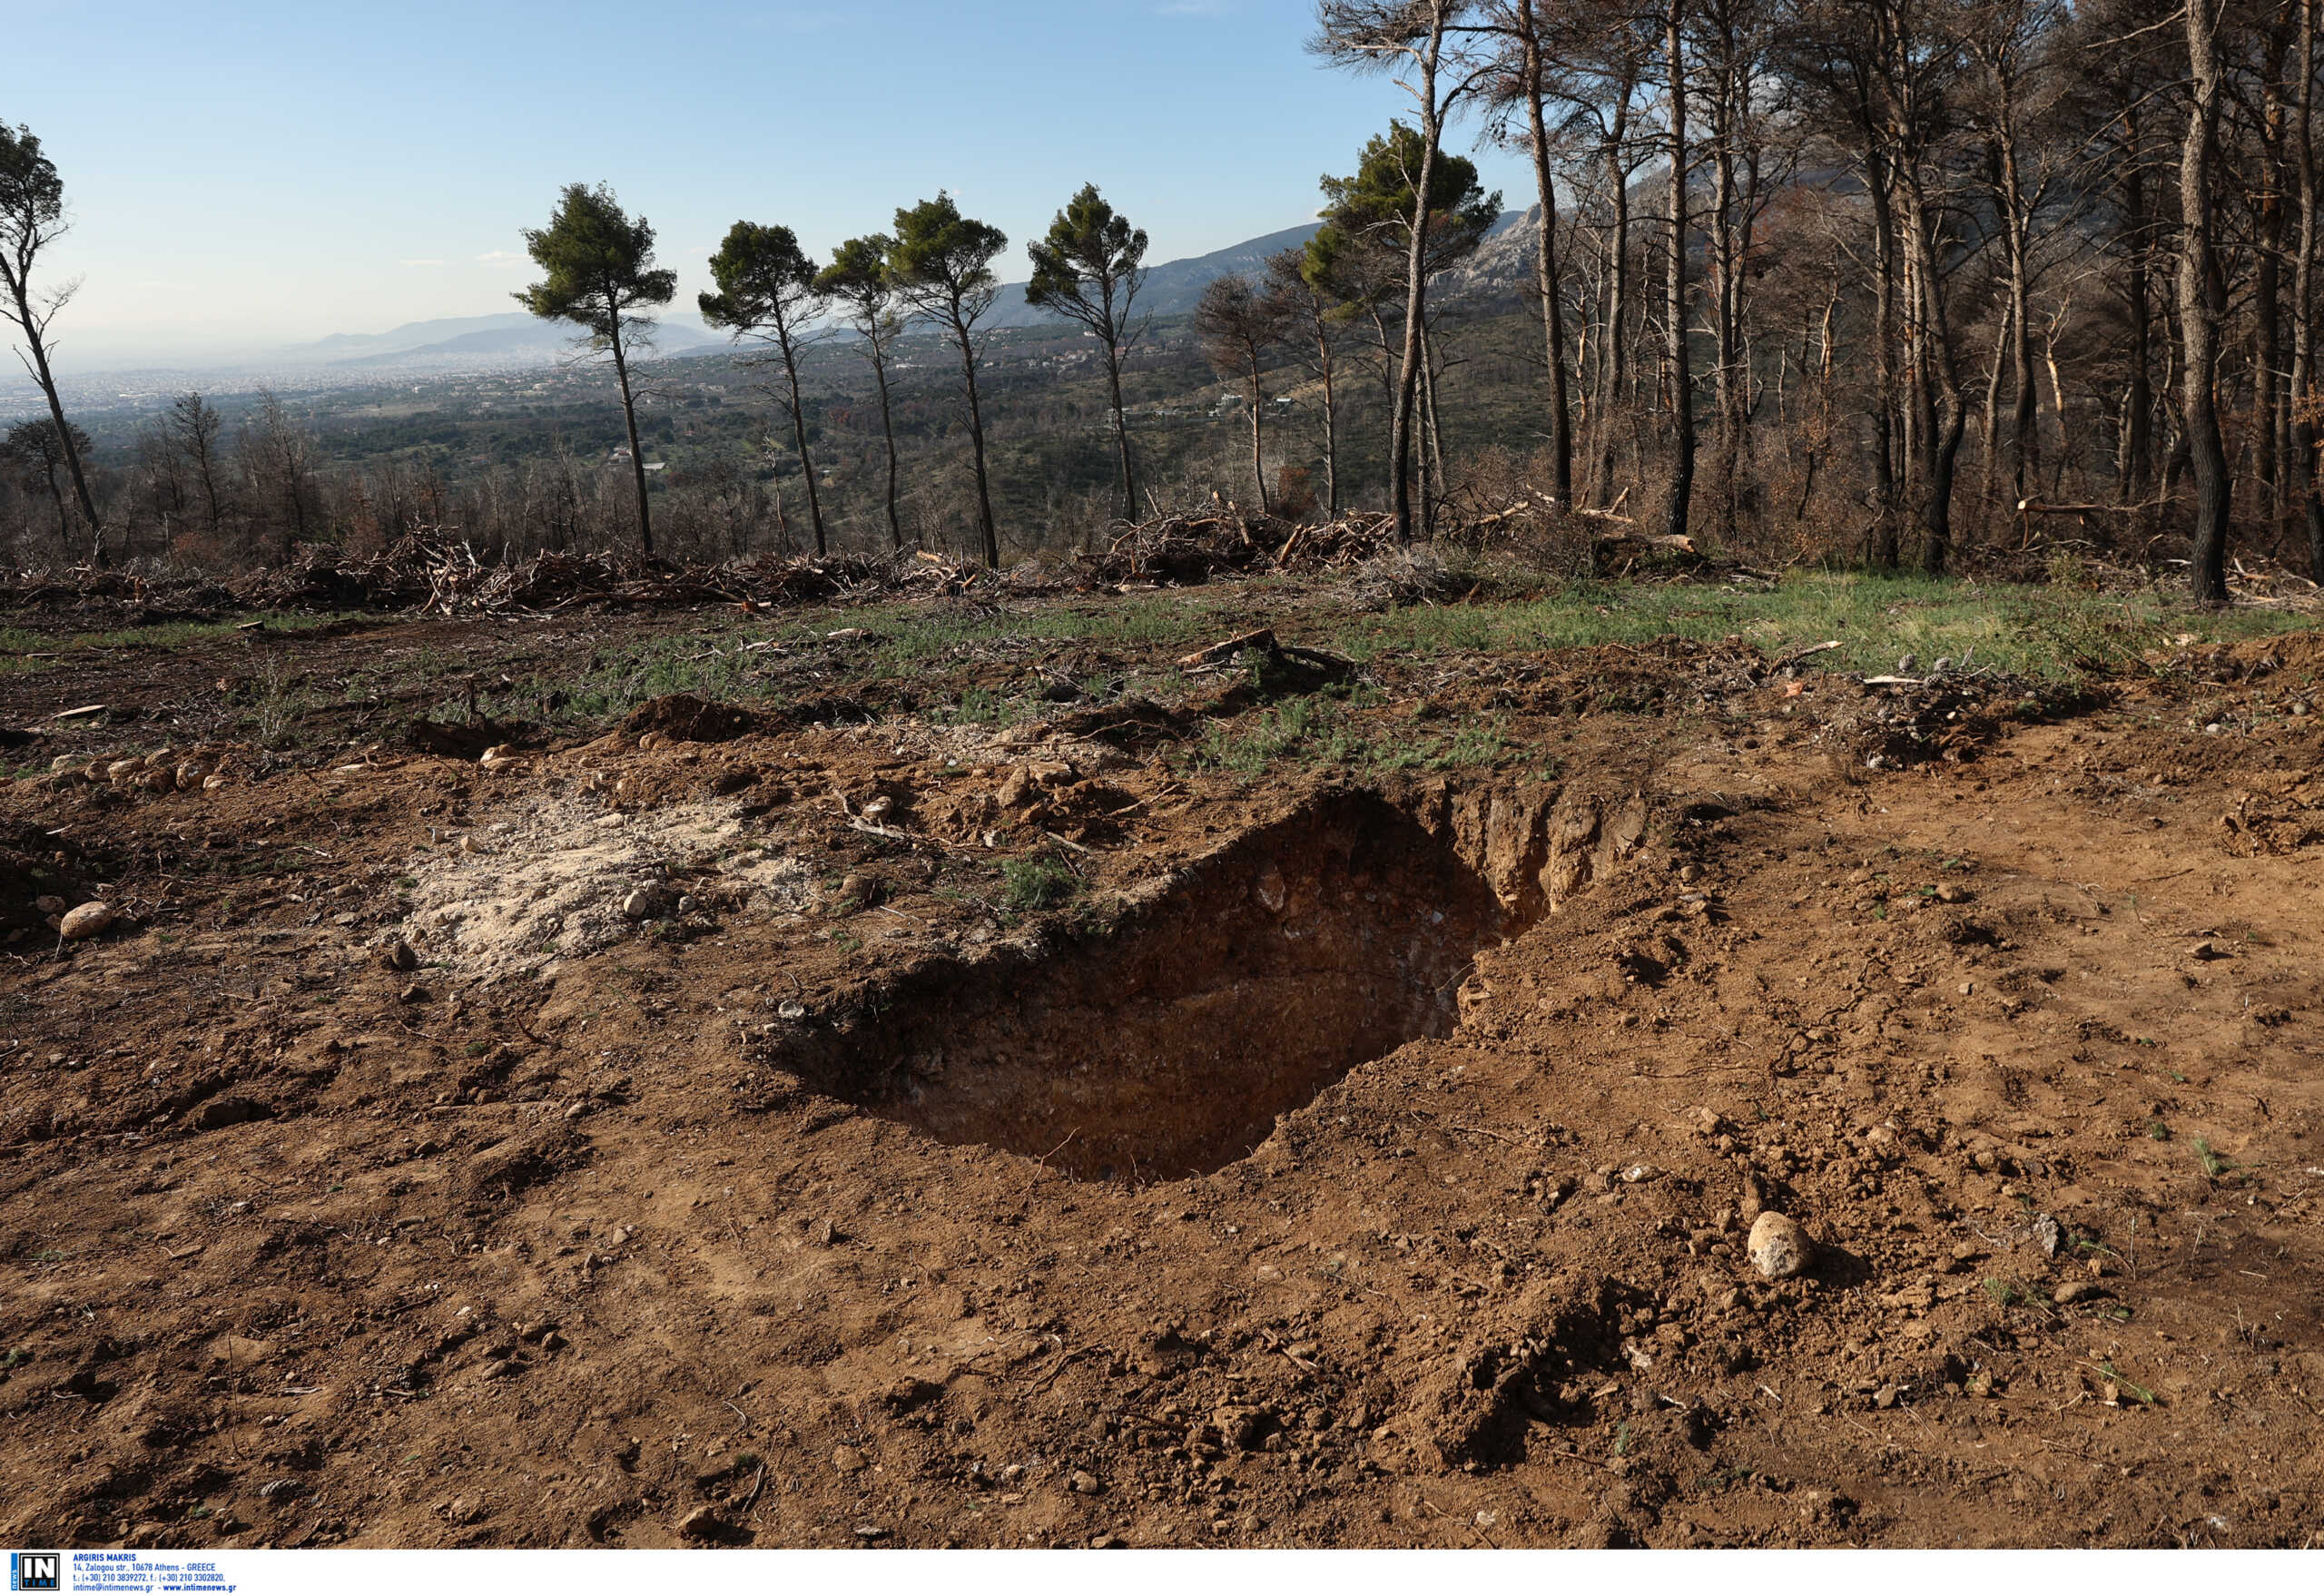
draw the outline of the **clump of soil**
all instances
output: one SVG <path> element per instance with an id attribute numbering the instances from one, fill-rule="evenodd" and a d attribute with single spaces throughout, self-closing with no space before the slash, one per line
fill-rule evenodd
<path id="1" fill-rule="evenodd" d="M 735 705 L 710 703 L 690 695 L 677 694 L 656 698 L 639 707 L 622 722 L 621 734 L 632 739 L 656 732 L 676 742 L 721 743 L 740 737 L 756 727 L 757 717 Z"/>

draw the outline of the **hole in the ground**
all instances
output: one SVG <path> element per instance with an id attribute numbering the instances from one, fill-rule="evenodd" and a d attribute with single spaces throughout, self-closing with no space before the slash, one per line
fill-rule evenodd
<path id="1" fill-rule="evenodd" d="M 1085 1177 L 1140 1182 L 1210 1172 L 1247 1155 L 1268 1136 L 1278 1115 L 1300 1107 L 1356 1067 L 1418 1037 L 1450 1035 L 1458 1021 L 1457 990 L 1477 948 L 1513 928 L 1487 883 L 1441 838 L 1388 803 L 1366 794 L 1337 794 L 1244 836 L 1198 862 L 1110 935 L 1040 958 L 1014 956 L 925 972 L 891 993 L 879 1014 L 796 1062 L 816 1087 L 950 1144 L 983 1144 L 1037 1158 Z"/>

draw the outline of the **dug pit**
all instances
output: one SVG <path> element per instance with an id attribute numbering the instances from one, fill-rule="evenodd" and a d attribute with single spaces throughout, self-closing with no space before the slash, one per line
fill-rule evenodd
<path id="1" fill-rule="evenodd" d="M 885 994 L 876 1014 L 793 1059 L 814 1087 L 950 1144 L 981 1144 L 1042 1159 L 1083 1177 L 1138 1183 L 1207 1173 L 1248 1155 L 1272 1133 L 1277 1117 L 1301 1107 L 1353 1069 L 1416 1038 L 1449 1036 L 1458 1022 L 1458 990 L 1478 948 L 1521 927 L 1451 838 L 1370 793 L 1336 793 L 1243 836 L 1185 869 L 1131 909 L 1111 933 L 1072 940 L 1041 955 L 1019 951 L 925 971 Z"/>

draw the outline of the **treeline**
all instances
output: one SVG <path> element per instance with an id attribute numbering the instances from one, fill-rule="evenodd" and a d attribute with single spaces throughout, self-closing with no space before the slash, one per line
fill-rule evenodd
<path id="1" fill-rule="evenodd" d="M 1323 228 L 1305 247 L 1210 286 L 1193 320 L 1206 361 L 1238 393 L 1248 435 L 1238 494 L 1286 513 L 1328 515 L 1380 491 L 1406 537 L 1427 537 L 1443 516 L 1516 493 L 1766 549 L 1944 572 L 1973 548 L 2066 528 L 2133 556 L 2184 552 L 2200 597 L 2222 599 L 2231 541 L 2324 569 L 2324 503 L 2318 500 L 2316 0 L 2227 0 L 2181 8 L 2146 0 L 1324 0 L 1310 46 L 1324 63 L 1393 82 L 1404 111 L 1321 192 Z M 998 561 L 997 497 L 1045 523 L 1011 528 L 1018 547 L 1146 510 L 1201 475 L 1146 458 L 1124 371 L 1150 330 L 1139 307 L 1147 240 L 1092 186 L 1072 196 L 1030 250 L 1030 300 L 1090 334 L 1105 459 L 1019 432 L 996 462 L 988 354 L 1004 235 L 940 192 L 818 261 L 779 222 L 737 222 L 713 259 L 700 310 L 760 360 L 794 474 L 736 466 L 652 485 L 637 429 L 638 340 L 676 291 L 648 226 L 604 189 L 572 184 L 527 242 L 541 278 L 519 298 L 601 353 L 626 426 L 625 481 L 565 456 L 453 485 L 320 473 L 275 403 L 205 444 L 198 398 L 162 417 L 119 480 L 118 514 L 170 526 L 168 547 L 264 557 L 313 536 L 383 536 L 404 525 L 490 522 L 511 548 L 631 537 L 701 553 L 767 544 L 766 529 L 821 550 L 834 534 L 817 454 L 833 446 L 800 359 L 836 330 L 861 367 L 859 415 L 879 428 L 844 478 L 891 547 L 953 536 Z M 103 558 L 105 522 L 52 382 L 51 414 L 8 435 L 15 533 L 63 537 Z M 39 375 L 50 303 L 28 289 L 34 259 L 62 217 L 53 172 L 21 129 L 1 150 L 15 320 Z M 897 349 L 907 330 L 940 338 L 955 376 L 946 447 L 900 449 L 895 417 Z M 1476 142 L 1526 156 L 1531 209 L 1512 237 L 1461 148 Z M 1526 317 L 1475 315 L 1515 294 Z"/>

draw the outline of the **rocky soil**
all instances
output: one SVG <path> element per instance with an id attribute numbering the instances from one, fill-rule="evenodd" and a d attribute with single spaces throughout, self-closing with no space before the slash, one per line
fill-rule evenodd
<path id="1" fill-rule="evenodd" d="M 1006 730 L 881 709 L 817 719 L 664 702 L 602 736 L 459 744 L 454 728 L 300 763 L 196 724 L 162 758 L 98 724 L 0 803 L 0 1539 L 72 1545 L 767 1546 L 2306 1545 L 2324 1513 L 2324 1032 L 2319 1023 L 2324 817 L 2314 640 L 2293 637 L 2062 695 L 1998 680 L 1861 682 L 1724 648 L 1577 651 L 1380 673 L 1354 714 L 1375 751 L 1493 717 L 1501 750 L 1477 761 L 1280 757 L 1256 773 L 1200 754 L 1281 709 L 1231 674 L 1175 703 L 1076 704 Z M 151 664 L 111 697 L 165 691 Z"/>

